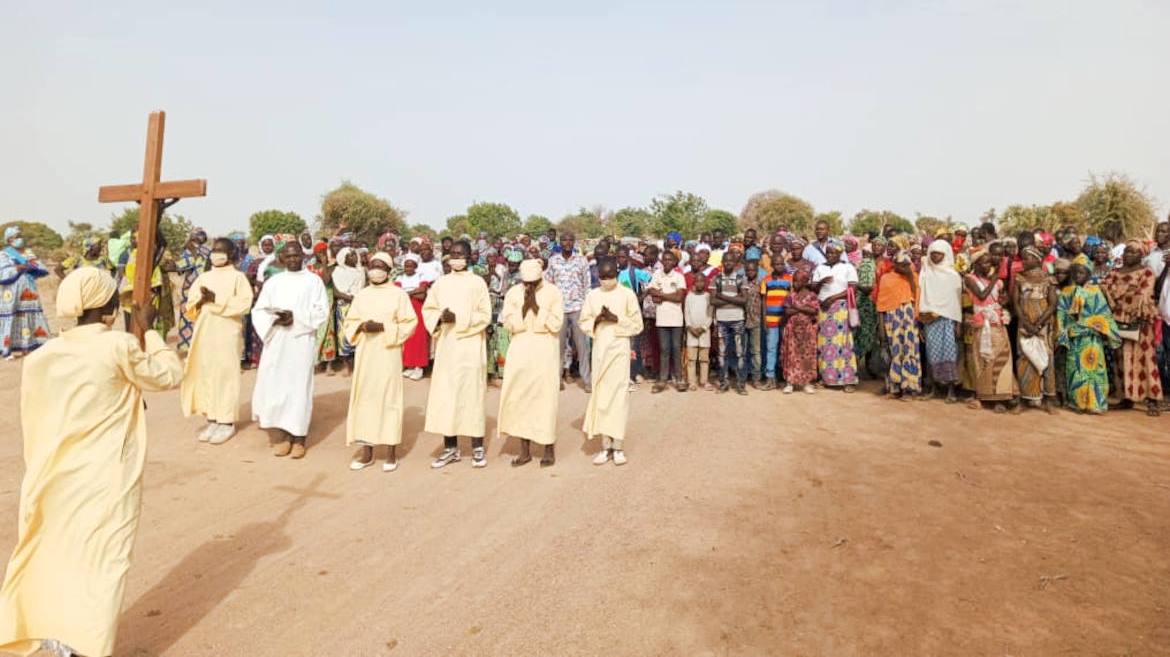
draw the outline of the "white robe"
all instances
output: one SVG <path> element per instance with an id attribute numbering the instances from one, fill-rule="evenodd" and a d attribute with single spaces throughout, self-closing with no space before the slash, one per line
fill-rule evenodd
<path id="1" fill-rule="evenodd" d="M 417 318 L 409 296 L 401 289 L 387 282 L 370 286 L 358 291 L 342 325 L 343 336 L 355 347 L 355 367 L 346 422 L 346 444 L 360 443 L 367 445 L 397 445 L 402 442 L 403 405 L 402 346 L 413 334 L 417 327 Z M 381 333 L 368 334 L 358 329 L 369 320 L 383 324 L 384 329 Z"/>
<path id="2" fill-rule="evenodd" d="M 560 377 L 560 336 L 564 313 L 562 292 L 551 283 L 545 282 L 536 291 L 538 313 L 522 313 L 526 289 L 524 284 L 517 284 L 507 291 L 499 320 L 512 333 L 507 355 L 506 374 L 500 396 L 500 408 L 498 418 L 498 432 L 545 445 L 552 445 L 556 438 Z"/>
<path id="3" fill-rule="evenodd" d="M 425 431 L 445 436 L 483 437 L 485 433 L 486 351 L 485 331 L 491 321 L 491 305 L 487 287 L 482 278 L 468 271 L 441 276 L 429 289 L 422 311 L 425 327 L 432 335 L 435 342 L 435 359 L 426 412 Z M 444 308 L 455 314 L 455 323 L 446 324 L 439 321 Z"/>
<path id="4" fill-rule="evenodd" d="M 278 428 L 298 437 L 307 435 L 312 413 L 313 395 L 313 378 L 317 357 L 317 330 L 329 318 L 330 309 L 324 285 L 316 274 L 302 270 L 298 272 L 280 272 L 265 282 L 252 314 L 254 328 L 264 343 L 252 400 L 252 415 L 261 428 Z M 291 310 L 293 315 L 293 324 L 287 327 L 277 326 L 275 310 Z"/>
<path id="5" fill-rule="evenodd" d="M 640 334 L 643 328 L 640 304 L 632 291 L 621 285 L 612 290 L 593 289 L 588 292 L 580 315 L 579 324 L 583 331 L 593 339 L 592 360 L 592 390 L 583 423 L 583 430 L 589 438 L 600 434 L 618 441 L 624 440 L 629 410 L 630 337 Z M 595 320 L 603 307 L 607 308 L 618 318 L 617 322 L 597 324 Z"/>

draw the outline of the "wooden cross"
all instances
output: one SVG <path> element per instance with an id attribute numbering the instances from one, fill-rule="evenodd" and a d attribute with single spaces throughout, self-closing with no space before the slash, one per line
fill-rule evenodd
<path id="1" fill-rule="evenodd" d="M 157 110 L 149 115 L 143 176 L 142 183 L 99 187 L 98 201 L 103 203 L 136 201 L 140 206 L 139 224 L 137 232 L 137 251 L 133 298 L 134 306 L 142 306 L 150 302 L 151 289 L 150 284 L 155 264 L 156 239 L 162 211 L 182 198 L 206 196 L 206 179 L 161 182 L 161 175 L 165 113 Z M 136 322 L 131 322 L 132 330 L 141 342 L 144 336 Z"/>

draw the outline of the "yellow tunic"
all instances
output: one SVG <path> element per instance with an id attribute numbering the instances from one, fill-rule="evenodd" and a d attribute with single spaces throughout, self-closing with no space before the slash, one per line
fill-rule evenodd
<path id="1" fill-rule="evenodd" d="M 145 334 L 145 352 L 133 336 L 94 323 L 65 331 L 25 358 L 22 374 L 21 411 L 26 473 L 22 482 L 18 542 L 8 566 L 0 598 L 0 650 L 31 654 L 41 639 L 56 639 L 84 655 L 111 656 L 141 505 L 141 477 L 146 454 L 146 426 L 142 392 L 177 388 L 184 366 L 153 330 Z"/>
<path id="2" fill-rule="evenodd" d="M 482 278 L 468 271 L 443 275 L 430 287 L 422 310 L 423 320 L 435 343 L 435 357 L 425 421 L 425 431 L 445 436 L 483 437 L 485 432 L 486 352 L 485 331 L 491 320 L 491 306 L 487 287 Z M 441 324 L 440 317 L 445 308 L 455 313 L 456 321 L 451 324 Z"/>
<path id="3" fill-rule="evenodd" d="M 559 334 L 563 323 L 564 314 L 562 293 L 553 284 L 545 282 L 536 290 L 538 313 L 522 313 L 526 289 L 523 283 L 514 286 L 506 292 L 499 321 L 511 334 L 507 360 L 507 369 L 501 392 L 497 429 L 500 433 L 530 440 L 544 446 L 555 443 L 561 366 Z"/>
<path id="4" fill-rule="evenodd" d="M 631 348 L 629 338 L 643 331 L 642 311 L 635 294 L 627 288 L 619 286 L 609 292 L 594 288 L 587 294 L 578 322 L 583 331 L 593 339 L 592 362 L 592 391 L 583 422 L 583 430 L 589 438 L 602 435 L 618 440 L 624 440 L 629 409 L 629 395 Z M 608 308 L 618 318 L 618 322 L 594 323 L 603 306 Z"/>
<path id="5" fill-rule="evenodd" d="M 237 421 L 240 387 L 240 357 L 243 346 L 243 330 L 242 317 L 251 307 L 253 296 L 252 288 L 245 275 L 231 265 L 214 268 L 199 275 L 190 288 L 192 302 L 187 304 L 185 315 L 195 324 L 180 393 L 182 411 L 186 417 L 196 414 L 205 415 L 208 420 L 224 424 L 233 424 Z M 215 293 L 216 301 L 196 308 L 203 286 Z"/>
<path id="6" fill-rule="evenodd" d="M 355 346 L 355 366 L 346 423 L 346 442 L 350 445 L 359 442 L 371 445 L 399 445 L 402 439 L 403 404 L 402 345 L 413 335 L 418 323 L 410 298 L 403 290 L 388 282 L 363 288 L 355 295 L 342 326 L 345 338 Z M 369 334 L 357 330 L 367 320 L 379 322 L 385 327 L 381 333 Z"/>

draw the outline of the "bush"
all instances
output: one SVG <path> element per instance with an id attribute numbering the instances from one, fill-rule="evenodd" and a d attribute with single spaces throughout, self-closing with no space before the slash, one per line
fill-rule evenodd
<path id="1" fill-rule="evenodd" d="M 164 213 L 159 224 L 158 229 L 170 251 L 177 253 L 187 242 L 194 227 L 191 222 L 181 215 L 172 215 Z M 111 219 L 110 230 L 120 235 L 128 231 L 136 231 L 139 225 L 139 207 L 128 207 L 119 215 L 114 215 Z"/>
<path id="2" fill-rule="evenodd" d="M 365 191 L 348 181 L 344 181 L 339 187 L 325 194 L 322 198 L 321 214 L 316 219 L 322 229 L 331 234 L 346 232 L 353 233 L 356 239 L 371 244 L 375 243 L 380 235 L 388 231 L 399 233 L 405 228 L 405 213 L 391 205 L 387 200 Z"/>
<path id="3" fill-rule="evenodd" d="M 813 229 L 815 213 L 812 205 L 799 197 L 776 190 L 768 190 L 751 195 L 740 213 L 739 222 L 741 230 L 753 227 L 765 235 L 774 232 L 783 226 L 790 231 L 802 235 L 810 235 Z"/>
<path id="4" fill-rule="evenodd" d="M 650 209 L 653 216 L 649 232 L 659 237 L 663 237 L 672 231 L 677 231 L 683 235 L 684 239 L 697 237 L 702 223 L 707 216 L 709 208 L 705 200 L 699 196 L 688 192 L 678 191 L 671 195 L 662 195 L 652 200 Z"/>
<path id="5" fill-rule="evenodd" d="M 1084 218 L 1086 232 L 1098 235 L 1107 240 L 1114 242 L 1132 238 L 1149 238 L 1157 220 L 1152 199 L 1132 181 L 1128 177 L 1114 173 L 1103 176 L 1091 175 L 1090 180 L 1075 202 Z"/>

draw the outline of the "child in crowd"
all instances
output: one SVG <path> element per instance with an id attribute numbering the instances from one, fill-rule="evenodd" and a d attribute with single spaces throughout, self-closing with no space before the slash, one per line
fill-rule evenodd
<path id="1" fill-rule="evenodd" d="M 707 291 L 708 281 L 705 276 L 696 276 L 693 281 L 691 293 L 686 296 L 684 313 L 685 317 L 687 360 L 687 378 L 690 390 L 695 391 L 701 386 L 708 390 L 712 389 L 709 379 L 709 353 L 713 312 L 710 295 Z"/>

